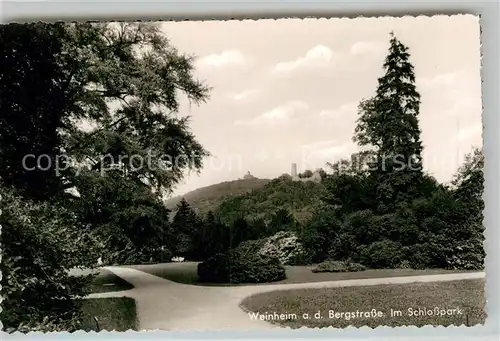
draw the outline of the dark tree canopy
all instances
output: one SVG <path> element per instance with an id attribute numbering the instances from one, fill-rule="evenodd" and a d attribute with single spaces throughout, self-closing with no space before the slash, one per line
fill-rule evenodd
<path id="1" fill-rule="evenodd" d="M 83 283 L 68 278 L 67 270 L 76 264 L 94 266 L 99 248 L 106 263 L 133 263 L 149 261 L 159 254 L 163 260 L 179 240 L 169 221 L 169 213 L 162 201 L 163 194 L 168 193 L 183 177 L 186 170 L 200 170 L 208 153 L 190 131 L 189 118 L 180 112 L 183 99 L 199 105 L 209 98 L 209 87 L 194 78 L 193 57 L 180 53 L 171 45 L 158 25 L 150 23 L 35 23 L 4 25 L 0 27 L 0 170 L 1 191 L 13 198 L 2 209 L 16 214 L 1 216 L 5 227 L 1 238 L 6 254 L 21 259 L 37 258 L 24 266 L 23 272 L 18 271 L 16 262 L 2 263 L 3 273 L 18 273 L 22 278 L 5 283 L 4 288 L 10 295 L 5 302 L 9 309 L 8 328 L 20 328 L 18 324 L 30 319 L 16 310 L 16 305 L 24 306 L 23 311 L 34 311 L 32 323 L 47 329 L 59 318 L 72 319 L 73 294 L 84 290 Z M 36 288 L 24 286 L 45 273 L 49 276 L 46 280 L 69 285 L 59 293 L 65 297 L 57 308 L 49 298 L 32 296 Z M 35 228 L 43 229 L 39 235 L 46 240 L 53 238 L 64 245 L 43 249 L 43 243 L 30 244 L 29 239 L 36 235 Z M 76 244 L 67 238 L 90 239 L 96 243 L 77 243 L 73 251 L 66 246 Z M 41 323 L 41 308 L 51 319 L 50 326 Z M 40 210 L 28 210 L 32 202 L 40 202 Z M 48 295 L 57 294 L 58 289 L 46 286 Z M 53 217 L 51 212 L 67 212 L 63 218 Z M 47 223 L 35 224 L 37 217 L 43 217 Z M 17 222 L 23 215 L 27 220 L 22 225 Z M 14 205 L 25 199 L 28 205 Z M 68 311 L 68 316 L 60 317 L 61 311 Z M 45 284 L 39 281 L 41 293 Z"/>
<path id="2" fill-rule="evenodd" d="M 2 167 L 2 177 L 14 184 L 27 184 L 30 177 L 39 177 L 35 171 L 25 175 L 20 160 L 26 154 L 33 154 L 37 157 L 46 153 L 52 160 L 61 152 L 75 163 L 61 166 L 64 170 L 60 181 L 67 187 L 72 187 L 74 174 L 83 166 L 101 174 L 112 168 L 121 170 L 128 179 L 142 182 L 168 192 L 182 177 L 185 169 L 200 170 L 203 158 L 209 154 L 195 139 L 189 129 L 189 118 L 179 115 L 180 95 L 197 104 L 207 100 L 209 88 L 193 77 L 193 58 L 180 53 L 170 45 L 157 25 L 149 23 L 93 23 L 47 24 L 2 26 L 2 80 L 2 114 L 0 124 L 3 131 L 0 158 L 9 167 Z M 54 174 L 54 164 L 49 173 Z M 13 127 L 21 128 L 14 133 Z M 12 38 L 19 35 L 20 39 Z"/>
<path id="3" fill-rule="evenodd" d="M 418 117 L 420 106 L 420 95 L 416 88 L 415 81 L 414 68 L 410 61 L 409 49 L 391 33 L 390 47 L 383 66 L 385 74 L 378 79 L 378 85 L 375 96 L 370 99 L 362 101 L 359 107 L 359 116 L 355 130 L 354 140 L 361 146 L 368 146 L 373 148 L 377 167 L 370 173 L 377 187 L 373 190 L 377 193 L 377 211 L 384 212 L 390 211 L 397 202 L 408 200 L 419 196 L 422 189 L 423 176 L 421 152 L 422 147 Z"/>
<path id="4" fill-rule="evenodd" d="M 314 173 L 310 170 L 306 170 L 303 172 L 298 174 L 299 178 L 308 178 L 312 176 L 313 174 Z"/>
<path id="5" fill-rule="evenodd" d="M 59 130 L 63 128 L 68 114 L 68 104 L 72 99 L 72 93 L 68 90 L 66 74 L 57 57 L 64 50 L 60 36 L 63 32 L 61 27 L 35 23 L 26 25 L 16 24 L 0 26 L 0 179 L 4 185 L 17 187 L 27 197 L 35 199 L 47 199 L 62 190 L 62 184 L 53 172 L 42 170 L 55 161 L 55 156 L 61 151 L 62 139 Z M 35 156 L 44 155 L 48 158 L 40 160 L 42 169 L 37 169 Z M 33 157 L 25 158 L 30 153 Z"/>
<path id="6" fill-rule="evenodd" d="M 14 187 L 27 198 L 59 201 L 74 208 L 84 225 L 104 235 L 114 235 L 106 238 L 112 259 L 124 250 L 124 245 L 136 248 L 153 248 L 152 240 L 160 238 L 163 244 L 173 245 L 172 231 L 168 226 L 168 212 L 160 204 L 162 195 L 169 192 L 183 177 L 186 170 L 200 170 L 207 152 L 189 130 L 189 118 L 179 113 L 182 97 L 198 105 L 208 99 L 209 88 L 194 77 L 193 57 L 182 54 L 172 47 L 158 25 L 150 23 L 37 23 L 24 25 L 15 24 L 2 26 L 1 62 L 0 153 L 0 178 L 5 185 Z M 36 166 L 36 159 L 52 162 L 47 168 L 26 170 L 22 159 L 29 154 L 27 167 Z M 68 189 L 77 190 L 78 196 L 65 195 Z"/>
<path id="7" fill-rule="evenodd" d="M 416 90 L 414 68 L 410 61 L 409 49 L 392 34 L 391 35 L 389 52 L 383 66 L 385 74 L 378 79 L 378 86 L 374 97 L 361 103 L 360 108 L 360 115 L 354 138 L 361 146 L 368 145 L 376 148 L 377 152 L 388 156 L 399 155 L 405 163 L 411 158 L 419 158 L 413 162 L 420 162 L 420 156 L 422 149 L 418 119 L 420 107 L 420 94 Z"/>
<path id="8" fill-rule="evenodd" d="M 190 257 L 195 247 L 197 233 L 202 230 L 202 223 L 196 213 L 184 199 L 182 199 L 177 206 L 177 209 L 171 225 L 174 232 L 175 230 L 175 236 L 173 237 L 175 241 L 175 251 L 179 256 Z"/>

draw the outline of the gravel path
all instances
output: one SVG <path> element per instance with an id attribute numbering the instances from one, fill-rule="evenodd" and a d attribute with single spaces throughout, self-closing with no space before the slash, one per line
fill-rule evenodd
<path id="1" fill-rule="evenodd" d="M 104 267 L 134 286 L 132 290 L 91 294 L 88 298 L 121 297 L 130 297 L 136 300 L 139 330 L 196 330 L 219 329 L 253 329 L 276 328 L 276 326 L 260 320 L 253 320 L 238 306 L 244 298 L 255 294 L 279 290 L 285 290 L 309 288 L 327 288 L 351 286 L 361 286 L 387 284 L 401 284 L 419 282 L 428 282 L 447 281 L 485 278 L 485 272 L 397 277 L 348 280 L 323 282 L 289 284 L 255 285 L 228 287 L 209 287 L 189 285 L 174 282 L 134 269 L 122 267 Z"/>

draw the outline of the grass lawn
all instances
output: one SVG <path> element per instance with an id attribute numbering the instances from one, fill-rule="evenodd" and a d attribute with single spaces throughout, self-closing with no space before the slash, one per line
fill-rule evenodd
<path id="1" fill-rule="evenodd" d="M 251 312 L 263 314 L 296 314 L 296 316 L 290 315 L 288 319 L 267 321 L 280 324 L 285 327 L 298 328 L 302 326 L 313 327 L 331 327 L 342 328 L 352 325 L 356 327 L 368 326 L 374 328 L 381 325 L 392 326 L 402 326 L 409 325 L 422 326 L 430 324 L 435 325 L 465 325 L 468 318 L 468 325 L 483 324 L 486 320 L 484 289 L 484 279 L 443 282 L 384 285 L 371 286 L 279 291 L 255 295 L 244 300 L 241 304 L 242 308 Z M 461 310 L 461 315 L 457 310 L 453 315 L 445 316 L 411 316 L 409 309 L 432 309 L 436 307 L 443 309 L 452 309 L 457 308 Z M 362 317 L 348 318 L 345 314 L 336 317 L 328 315 L 330 310 L 340 313 L 372 311 L 373 308 L 380 312 L 384 315 L 380 317 Z M 314 313 L 321 311 L 321 318 L 315 320 Z M 302 318 L 304 313 L 309 313 L 309 319 Z M 391 315 L 391 309 L 402 313 Z"/>
<path id="2" fill-rule="evenodd" d="M 198 284 L 197 267 L 198 262 L 182 262 L 178 263 L 164 263 L 141 265 L 127 265 L 127 267 L 139 270 L 147 273 L 153 275 L 176 282 L 180 283 L 189 284 Z"/>
<path id="3" fill-rule="evenodd" d="M 82 300 L 83 322 L 81 329 L 87 331 L 99 331 L 94 318 L 95 316 L 98 321 L 100 330 L 105 330 L 110 331 L 114 330 L 119 331 L 136 330 L 137 326 L 136 309 L 136 304 L 134 299 L 125 297 L 119 297 L 115 298 L 104 298 L 86 299 Z M 99 273 L 92 283 L 91 290 L 94 293 L 128 290 L 134 288 L 131 284 L 116 275 L 110 271 L 105 269 L 99 269 Z"/>
<path id="4" fill-rule="evenodd" d="M 81 329 L 87 331 L 98 331 L 97 326 L 94 320 L 94 315 L 98 319 L 100 330 L 117 331 L 137 330 L 136 304 L 134 299 L 122 297 L 124 298 L 110 298 L 88 299 L 83 299 L 83 323 Z"/>
<path id="5" fill-rule="evenodd" d="M 366 271 L 345 273 L 313 273 L 311 270 L 312 266 L 285 266 L 286 270 L 287 278 L 282 281 L 264 284 L 282 284 L 329 281 L 357 279 L 410 276 L 440 274 L 454 273 L 460 271 L 455 271 L 435 269 L 423 270 L 399 269 L 367 270 Z M 128 267 L 132 268 L 176 282 L 187 284 L 207 286 L 225 286 L 248 285 L 246 284 L 218 284 L 202 283 L 198 282 L 197 269 L 197 262 L 182 262 L 180 263 L 164 263 L 148 265 L 132 265 Z"/>
<path id="6" fill-rule="evenodd" d="M 95 279 L 92 285 L 91 289 L 93 293 L 107 292 L 127 290 L 134 288 L 132 285 L 116 275 L 110 271 L 105 269 L 100 269 L 99 275 Z"/>

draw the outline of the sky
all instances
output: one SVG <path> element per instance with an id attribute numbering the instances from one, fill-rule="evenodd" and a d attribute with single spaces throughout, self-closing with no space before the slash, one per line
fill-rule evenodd
<path id="1" fill-rule="evenodd" d="M 383 75 L 382 65 L 388 50 L 391 30 L 409 49 L 417 80 L 417 89 L 421 95 L 420 126 L 422 133 L 424 168 L 441 182 L 449 181 L 473 146 L 482 147 L 480 56 L 480 33 L 479 18 L 471 15 L 453 16 L 338 19 L 303 19 L 163 22 L 161 27 L 171 43 L 181 52 L 195 56 L 196 77 L 212 87 L 209 100 L 197 107 L 182 99 L 180 114 L 190 116 L 192 131 L 200 143 L 212 153 L 200 174 L 190 173 L 172 194 L 179 195 L 200 187 L 241 178 L 248 171 L 258 178 L 273 178 L 289 172 L 295 162 L 299 171 L 324 167 L 326 162 L 332 162 L 349 156 L 359 148 L 352 141 L 359 101 L 373 96 L 377 85 L 377 78 Z"/>

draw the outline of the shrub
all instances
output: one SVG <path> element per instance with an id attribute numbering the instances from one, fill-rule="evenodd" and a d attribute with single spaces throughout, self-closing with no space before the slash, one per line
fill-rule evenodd
<path id="1" fill-rule="evenodd" d="M 341 233 L 334 239 L 328 252 L 328 257 L 331 259 L 339 259 L 356 258 L 357 254 L 357 247 L 359 244 L 355 236 L 349 233 Z"/>
<path id="2" fill-rule="evenodd" d="M 398 266 L 397 268 L 402 269 L 410 269 L 412 268 L 411 263 L 407 260 L 403 260 Z"/>
<path id="3" fill-rule="evenodd" d="M 197 272 L 198 276 L 200 282 L 213 283 L 226 283 L 230 281 L 230 258 L 229 254 L 218 253 L 213 256 L 208 258 L 203 262 L 198 264 L 197 268 Z"/>
<path id="4" fill-rule="evenodd" d="M 243 242 L 233 249 L 233 251 L 239 254 L 243 253 L 244 254 L 263 254 L 261 250 L 265 244 L 266 240 L 264 239 L 259 239 L 257 240 L 248 240 Z"/>
<path id="5" fill-rule="evenodd" d="M 262 241 L 245 241 L 239 245 L 236 249 L 232 250 L 231 254 L 230 283 L 262 283 L 279 281 L 286 278 L 286 274 L 285 269 L 278 258 L 276 256 L 264 254 L 258 252 L 262 246 Z"/>
<path id="6" fill-rule="evenodd" d="M 474 270 L 484 270 L 484 261 L 485 253 L 483 245 L 481 240 L 470 240 L 454 247 L 453 248 L 453 255 L 446 258 L 447 268 L 455 270 L 457 269 Z"/>
<path id="7" fill-rule="evenodd" d="M 225 254 L 218 254 L 209 258 L 204 262 L 199 264 L 197 270 L 200 282 L 227 283 L 262 283 L 278 281 L 286 278 L 286 272 L 280 261 L 277 257 L 270 255 L 260 254 L 259 251 L 262 246 L 262 241 L 245 241 L 236 248 Z"/>
<path id="8" fill-rule="evenodd" d="M 173 261 L 173 255 L 172 251 L 166 248 L 161 247 L 154 250 L 153 249 L 152 255 L 153 261 L 158 263 L 158 262 L 162 263 L 166 262 Z"/>
<path id="9" fill-rule="evenodd" d="M 403 259 L 403 255 L 401 250 L 402 246 L 398 243 L 390 240 L 383 240 L 381 241 L 375 242 L 361 248 L 360 249 L 360 257 L 361 263 L 370 267 L 371 268 L 396 268 Z"/>
<path id="10" fill-rule="evenodd" d="M 367 268 L 362 264 L 343 261 L 326 261 L 319 264 L 311 270 L 315 273 L 326 272 L 352 272 L 363 271 Z"/>
<path id="11" fill-rule="evenodd" d="M 352 263 L 347 263 L 347 268 L 349 272 L 353 272 L 364 271 L 367 269 L 366 266 L 363 265 L 359 263 L 354 263 L 350 262 Z"/>
<path id="12" fill-rule="evenodd" d="M 314 272 L 347 272 L 347 268 L 345 263 L 344 262 L 334 261 L 326 261 L 322 263 L 320 263 L 314 267 L 311 271 Z"/>
<path id="13" fill-rule="evenodd" d="M 0 187 L 2 215 L 0 216 L 2 253 L 1 269 L 2 273 L 2 312 L 0 317 L 6 331 L 10 332 L 32 328 L 45 331 L 64 330 L 71 331 L 77 329 L 80 311 L 77 297 L 86 295 L 89 291 L 89 284 L 92 276 L 71 277 L 69 270 L 80 267 L 93 268 L 100 253 L 99 242 L 78 223 L 73 214 L 62 207 L 54 204 L 32 202 L 18 197 L 11 191 Z"/>
<path id="14" fill-rule="evenodd" d="M 278 258 L 283 265 L 298 265 L 304 263 L 305 251 L 302 245 L 298 240 L 298 237 L 292 231 L 281 231 L 266 239 L 259 251 L 260 253 L 274 256 Z"/>
<path id="15" fill-rule="evenodd" d="M 425 243 L 417 244 L 412 245 L 405 249 L 409 249 L 407 255 L 411 255 L 409 260 L 411 264 L 413 269 L 438 268 L 446 268 L 446 255 L 450 254 L 450 249 L 446 246 L 446 242 L 442 237 L 436 236 L 432 236 L 430 241 Z"/>
<path id="16" fill-rule="evenodd" d="M 315 266 L 312 270 L 312 272 L 316 273 L 323 272 L 347 272 L 347 268 L 345 263 L 340 261 L 325 261 Z"/>
<path id="17" fill-rule="evenodd" d="M 332 241 L 336 240 L 337 234 L 342 228 L 342 224 L 335 216 L 335 211 L 328 206 L 324 205 L 318 207 L 310 221 L 299 229 L 299 238 L 305 250 L 305 256 L 310 259 L 311 262 L 318 263 L 323 261 L 328 258 L 332 245 Z"/>

